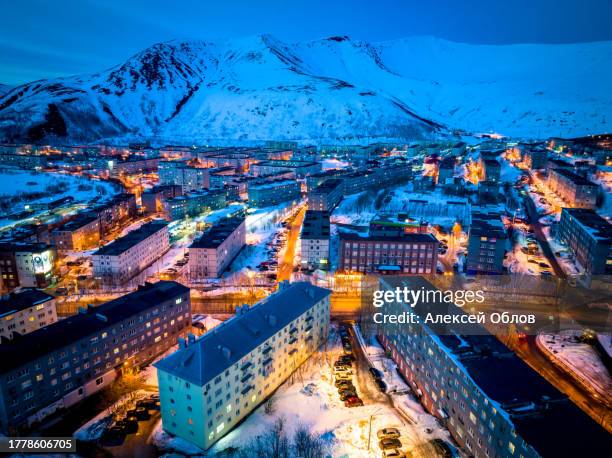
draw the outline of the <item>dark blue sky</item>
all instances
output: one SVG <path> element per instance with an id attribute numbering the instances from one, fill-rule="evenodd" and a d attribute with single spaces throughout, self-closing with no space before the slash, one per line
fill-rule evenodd
<path id="1" fill-rule="evenodd" d="M 0 83 L 17 84 L 41 78 L 92 72 L 105 69 L 154 43 L 174 39 L 194 39 L 215 40 L 262 33 L 269 33 L 284 41 L 312 40 L 332 35 L 346 34 L 358 40 L 381 41 L 413 35 L 431 35 L 455 41 L 474 43 L 559 43 L 606 40 L 612 40 L 612 1 L 608 0 L 394 0 L 357 0 L 347 1 L 319 0 L 237 1 L 183 0 L 168 1 L 156 0 L 8 0 L 3 2 L 0 24 Z"/>

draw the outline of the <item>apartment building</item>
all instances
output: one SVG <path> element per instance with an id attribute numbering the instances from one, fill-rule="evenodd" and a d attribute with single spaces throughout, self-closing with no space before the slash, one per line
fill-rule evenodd
<path id="1" fill-rule="evenodd" d="M 466 261 L 466 269 L 468 273 L 501 274 L 503 271 L 503 262 L 506 251 L 509 249 L 508 237 L 500 215 L 496 213 L 475 212 L 472 215 L 472 222 L 469 230 L 468 241 L 468 251 Z"/>
<path id="2" fill-rule="evenodd" d="M 308 201 L 308 209 L 311 210 L 331 212 L 340 202 L 344 194 L 344 187 L 343 180 L 339 179 L 329 179 L 307 193 Z"/>
<path id="3" fill-rule="evenodd" d="M 497 183 L 500 181 L 501 171 L 501 165 L 497 159 L 488 157 L 484 155 L 480 157 L 479 162 L 481 173 L 480 177 L 480 181 L 487 181 Z"/>
<path id="4" fill-rule="evenodd" d="M 593 210 L 581 209 L 563 208 L 557 231 L 557 239 L 569 248 L 586 272 L 591 275 L 598 275 L 609 274 L 612 270 L 612 225 Z"/>
<path id="5" fill-rule="evenodd" d="M 529 149 L 524 152 L 523 157 L 523 162 L 528 169 L 532 170 L 542 169 L 546 166 L 548 154 L 545 148 L 537 148 L 535 149 Z"/>
<path id="6" fill-rule="evenodd" d="M 146 213 L 151 214 L 159 213 L 163 211 L 163 205 L 165 200 L 172 199 L 181 195 L 182 195 L 182 187 L 179 185 L 157 185 L 150 189 L 143 192 L 141 196 L 141 201 Z"/>
<path id="7" fill-rule="evenodd" d="M 93 274 L 95 279 L 105 285 L 122 285 L 140 273 L 158 259 L 170 249 L 169 241 L 168 222 L 157 220 L 148 223 L 103 247 L 92 254 Z"/>
<path id="8" fill-rule="evenodd" d="M 395 302 L 385 304 L 384 313 L 392 315 L 408 314 L 417 316 L 411 322 L 379 325 L 367 332 L 374 332 L 397 365 L 398 370 L 407 381 L 427 411 L 438 418 L 468 455 L 478 458 L 511 457 L 524 457 L 597 456 L 610 447 L 610 437 L 606 431 L 571 402 L 566 397 L 498 340 L 478 324 L 453 325 L 423 322 L 428 313 L 436 315 L 465 315 L 464 311 L 455 305 L 440 301 L 407 305 Z M 382 277 L 379 288 L 393 290 L 406 287 L 413 290 L 436 290 L 432 285 L 420 277 Z M 362 321 L 362 328 L 371 326 L 372 320 Z"/>
<path id="9" fill-rule="evenodd" d="M 248 183 L 247 187 L 249 206 L 259 208 L 276 205 L 283 202 L 300 200 L 301 196 L 301 184 L 296 180 L 279 179 L 281 180 L 270 180 Z"/>
<path id="10" fill-rule="evenodd" d="M 2 277 L 2 291 L 11 291 L 17 287 L 45 288 L 52 284 L 57 273 L 56 263 L 57 259 L 57 253 L 54 246 L 43 243 L 9 243 L 0 243 L 0 273 Z"/>
<path id="11" fill-rule="evenodd" d="M 80 215 L 58 228 L 52 231 L 51 235 L 51 239 L 58 252 L 63 253 L 70 251 L 84 251 L 92 249 L 99 246 L 101 233 L 100 226 L 100 222 L 97 216 L 85 213 Z"/>
<path id="12" fill-rule="evenodd" d="M 164 185 L 180 185 L 182 189 L 182 193 L 186 193 L 198 190 L 206 189 L 210 188 L 210 170 L 206 168 L 194 167 L 187 164 L 187 161 L 160 161 L 158 169 L 159 184 Z"/>
<path id="13" fill-rule="evenodd" d="M 143 365 L 176 344 L 177 338 L 191 326 L 190 296 L 188 288 L 176 282 L 161 281 L 142 286 L 136 291 L 96 307 L 91 306 L 72 316 L 0 345 L 0 432 L 13 435 L 23 428 L 40 421 L 55 411 L 66 409 L 110 384 L 120 372 L 126 368 Z"/>
<path id="14" fill-rule="evenodd" d="M 89 211 L 92 214 L 96 216 L 99 220 L 100 229 L 102 236 L 107 234 L 121 226 L 135 217 L 137 213 L 136 199 L 134 194 L 123 193 L 115 196 L 108 202 Z"/>
<path id="15" fill-rule="evenodd" d="M 436 184 L 443 185 L 454 177 L 454 170 L 456 162 L 456 157 L 444 157 L 439 163 L 437 173 L 435 178 L 436 180 Z"/>
<path id="16" fill-rule="evenodd" d="M 305 214 L 300 237 L 300 251 L 302 268 L 309 269 L 317 269 L 330 270 L 330 216 L 328 212 L 324 212 L 311 210 L 307 210 Z"/>
<path id="17" fill-rule="evenodd" d="M 171 221 L 175 221 L 189 217 L 196 217 L 206 212 L 208 212 L 226 207 L 228 203 L 228 191 L 225 187 L 220 189 L 214 189 L 190 192 L 171 199 L 168 199 L 163 202 L 163 210 L 165 217 Z"/>
<path id="18" fill-rule="evenodd" d="M 579 175 L 566 169 L 550 169 L 547 181 L 547 187 L 556 194 L 571 208 L 579 208 L 594 209 L 596 205 L 597 195 L 599 186 Z"/>
<path id="19" fill-rule="evenodd" d="M 182 341 L 179 350 L 155 364 L 158 375 L 162 421 L 164 431 L 188 441 L 203 449 L 207 449 L 230 431 L 268 397 L 307 359 L 327 340 L 330 319 L 329 302 L 330 291 L 304 282 L 292 283 L 280 283 L 278 291 L 250 308 L 246 305 L 238 308 L 234 317 L 209 331 L 197 340 L 193 337 Z"/>
<path id="20" fill-rule="evenodd" d="M 309 175 L 320 172 L 322 168 L 322 164 L 318 162 L 302 161 L 292 160 L 266 160 L 251 165 L 250 172 L 255 176 L 261 176 L 274 175 L 288 171 L 294 172 L 297 178 L 303 178 Z"/>
<path id="21" fill-rule="evenodd" d="M 189 247 L 189 266 L 190 278 L 193 280 L 202 280 L 208 278 L 218 278 L 225 270 L 246 244 L 246 220 L 243 214 L 222 220 L 216 224 L 204 234 Z"/>
<path id="22" fill-rule="evenodd" d="M 132 156 L 125 160 L 115 161 L 108 161 L 109 172 L 114 176 L 125 175 L 148 173 L 156 172 L 158 170 L 158 166 L 160 159 L 159 157 Z"/>
<path id="23" fill-rule="evenodd" d="M 439 242 L 432 234 L 409 233 L 398 236 L 361 236 L 356 234 L 342 233 L 340 237 L 340 259 L 338 269 L 342 271 L 353 272 L 387 274 L 431 274 L 436 272 Z"/>
<path id="24" fill-rule="evenodd" d="M 57 322 L 57 317 L 55 297 L 36 289 L 30 289 L 17 292 L 13 292 L 0 298 L 0 344 L 6 339 L 10 339 L 30 333 L 50 324 Z"/>

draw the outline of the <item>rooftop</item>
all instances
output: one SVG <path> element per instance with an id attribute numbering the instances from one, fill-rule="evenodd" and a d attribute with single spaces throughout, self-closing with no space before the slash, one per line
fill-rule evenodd
<path id="1" fill-rule="evenodd" d="M 130 232 L 124 236 L 117 239 L 109 244 L 102 247 L 92 254 L 97 257 L 101 255 L 108 256 L 118 256 L 146 239 L 166 227 L 169 223 L 159 220 L 155 220 L 143 225 L 139 228 Z"/>
<path id="2" fill-rule="evenodd" d="M 568 179 L 577 185 L 586 186 L 591 186 L 595 187 L 598 186 L 594 183 L 577 174 L 565 169 L 552 169 L 551 171 Z"/>
<path id="3" fill-rule="evenodd" d="M 126 319 L 156 306 L 163 302 L 189 292 L 189 288 L 172 281 L 161 281 L 156 283 L 140 286 L 138 290 L 106 303 L 99 306 L 89 306 L 85 312 L 76 314 L 28 334 L 15 338 L 9 342 L 0 345 L 0 373 L 5 373 L 24 365 L 31 361 L 64 347 L 76 344 L 80 339 L 90 336 Z"/>
<path id="4" fill-rule="evenodd" d="M 204 233 L 200 238 L 193 242 L 189 248 L 216 248 L 224 242 L 239 226 L 245 222 L 244 216 L 240 215 L 224 219 Z"/>
<path id="5" fill-rule="evenodd" d="M 378 241 L 385 242 L 422 243 L 436 243 L 439 241 L 432 234 L 424 233 L 407 233 L 400 236 L 387 236 L 383 235 L 377 236 L 363 236 L 352 233 L 340 233 L 340 240 L 355 241 L 374 242 Z"/>
<path id="6" fill-rule="evenodd" d="M 594 238 L 612 245 L 612 225 L 605 219 L 593 210 L 573 208 L 563 208 L 562 212 L 577 220 L 590 235 Z"/>
<path id="7" fill-rule="evenodd" d="M 205 334 L 194 342 L 154 364 L 158 369 L 195 384 L 203 386 L 241 359 L 326 297 L 332 293 L 328 290 L 318 287 L 306 282 L 296 282 L 280 288 L 277 292 L 249 308 L 247 306 L 239 309 L 235 316 Z"/>
<path id="8" fill-rule="evenodd" d="M 34 289 L 28 289 L 17 292 L 13 292 L 0 298 L 0 318 L 5 316 L 37 305 L 54 299 L 54 296 L 48 294 L 40 290 Z"/>

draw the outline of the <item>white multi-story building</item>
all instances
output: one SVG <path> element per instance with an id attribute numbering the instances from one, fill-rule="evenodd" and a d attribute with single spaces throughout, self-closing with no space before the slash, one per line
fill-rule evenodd
<path id="1" fill-rule="evenodd" d="M 22 335 L 30 333 L 50 324 L 57 322 L 56 302 L 54 297 L 40 290 L 35 289 L 18 291 L 4 296 L 0 299 L 0 337 L 12 339 L 15 333 Z"/>
<path id="2" fill-rule="evenodd" d="M 219 277 L 237 255 L 246 243 L 246 224 L 244 216 L 240 215 L 222 220 L 205 233 L 189 247 L 189 269 L 191 280 L 201 280 L 207 278 L 215 278 Z"/>
<path id="3" fill-rule="evenodd" d="M 300 239 L 301 243 L 300 247 L 301 261 L 303 267 L 310 269 L 329 269 L 330 251 L 330 226 L 329 213 L 320 211 L 308 210 L 305 215 Z"/>
<path id="4" fill-rule="evenodd" d="M 159 181 L 160 185 L 181 185 L 183 194 L 184 193 L 210 188 L 210 169 L 206 168 L 195 167 L 187 165 L 186 161 L 160 161 L 158 169 Z"/>
<path id="5" fill-rule="evenodd" d="M 101 248 L 92 255 L 93 273 L 95 279 L 107 285 L 121 285 L 140 273 L 158 259 L 169 250 L 169 235 L 166 221 L 156 220 L 146 224 L 111 243 Z"/>
<path id="6" fill-rule="evenodd" d="M 193 336 L 180 342 L 179 350 L 155 364 L 158 375 L 162 420 L 164 430 L 206 449 L 230 431 L 272 393 L 309 357 L 327 340 L 330 319 L 329 300 L 330 291 L 304 282 L 292 283 L 281 283 L 279 291 L 250 308 L 246 305 L 238 309 L 235 316 L 197 339 Z"/>

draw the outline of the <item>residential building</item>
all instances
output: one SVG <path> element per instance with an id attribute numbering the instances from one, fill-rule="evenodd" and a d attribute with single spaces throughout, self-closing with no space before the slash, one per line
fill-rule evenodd
<path id="1" fill-rule="evenodd" d="M 501 165 L 497 159 L 488 157 L 485 155 L 481 155 L 479 162 L 481 173 L 480 177 L 480 181 L 499 182 L 501 173 Z"/>
<path id="2" fill-rule="evenodd" d="M 150 189 L 143 192 L 141 196 L 141 201 L 146 213 L 151 214 L 159 213 L 163 211 L 163 205 L 165 200 L 172 199 L 181 195 L 182 195 L 182 186 L 178 185 L 157 185 Z"/>
<path id="3" fill-rule="evenodd" d="M 34 288 L 45 288 L 51 285 L 54 280 L 57 273 L 56 265 L 57 257 L 56 248 L 44 243 L 2 243 L 0 246 L 0 272 L 2 276 L 2 291 L 11 291 L 18 286 Z"/>
<path id="4" fill-rule="evenodd" d="M 55 297 L 37 289 L 28 289 L 17 292 L 13 292 L 0 298 L 0 345 L 4 339 L 10 339 L 30 333 L 50 324 L 57 322 L 57 315 Z"/>
<path id="5" fill-rule="evenodd" d="M 51 239 L 58 252 L 63 253 L 70 251 L 84 251 L 92 249 L 99 246 L 101 232 L 99 218 L 91 213 L 79 214 L 75 219 L 73 219 L 51 232 Z"/>
<path id="6" fill-rule="evenodd" d="M 168 223 L 160 220 L 154 220 L 102 247 L 92 255 L 93 275 L 95 279 L 105 285 L 122 285 L 140 273 L 167 252 L 170 246 L 169 242 Z"/>
<path id="7" fill-rule="evenodd" d="M 110 172 L 113 176 L 137 174 L 157 172 L 160 159 L 159 157 L 128 156 L 128 159 L 116 161 L 108 161 L 108 167 Z"/>
<path id="8" fill-rule="evenodd" d="M 599 187 L 598 185 L 566 169 L 550 169 L 547 181 L 547 187 L 556 194 L 571 208 L 578 208 L 595 209 L 597 197 Z"/>
<path id="9" fill-rule="evenodd" d="M 407 314 L 411 318 L 395 323 L 388 322 L 365 331 L 375 333 L 396 364 L 399 371 L 428 412 L 435 416 L 469 455 L 477 457 L 525 457 L 597 456 L 610 447 L 610 436 L 606 431 L 520 358 L 481 326 L 460 320 L 467 313 L 455 305 L 440 300 L 409 305 L 393 301 L 374 311 L 397 316 Z M 382 277 L 380 281 L 380 289 L 407 288 L 413 290 L 436 291 L 432 285 L 420 277 Z M 429 313 L 457 318 L 456 325 L 424 321 Z M 362 320 L 362 329 L 368 329 L 372 317 Z"/>
<path id="10" fill-rule="evenodd" d="M 308 269 L 317 269 L 330 270 L 330 216 L 328 212 L 307 210 L 305 214 L 300 237 L 301 242 L 300 249 L 302 267 Z"/>
<path id="11" fill-rule="evenodd" d="M 79 313 L 0 345 L 0 433 L 13 435 L 39 421 L 56 411 L 68 408 L 110 384 L 118 374 L 127 369 L 145 364 L 175 345 L 178 337 L 191 326 L 191 317 L 189 288 L 175 282 L 161 281 L 141 286 L 138 290 L 104 304 L 80 309 Z"/>
<path id="12" fill-rule="evenodd" d="M 187 164 L 187 161 L 160 161 L 158 169 L 159 183 L 162 185 L 180 185 L 182 189 L 182 193 L 186 193 L 198 190 L 206 189 L 210 188 L 210 170 L 207 168 L 194 167 Z"/>
<path id="13" fill-rule="evenodd" d="M 259 208 L 276 205 L 283 202 L 290 201 L 298 201 L 301 197 L 301 187 L 299 182 L 296 180 L 279 179 L 281 180 L 268 180 L 248 183 L 247 187 L 249 206 Z"/>
<path id="14" fill-rule="evenodd" d="M 265 160 L 251 165 L 250 172 L 255 176 L 260 176 L 275 175 L 287 171 L 294 171 L 296 178 L 303 178 L 309 175 L 321 172 L 322 166 L 320 162 L 315 162 L 291 160 Z"/>
<path id="15" fill-rule="evenodd" d="M 267 398 L 305 361 L 327 340 L 330 316 L 329 303 L 330 291 L 305 282 L 290 284 L 280 283 L 278 291 L 250 308 L 246 305 L 238 308 L 235 316 L 196 339 L 192 337 L 181 341 L 179 350 L 155 364 L 158 376 L 163 430 L 206 450 L 229 432 Z"/>
<path id="16" fill-rule="evenodd" d="M 331 212 L 340 202 L 344 194 L 344 185 L 342 179 L 328 179 L 314 189 L 308 192 L 308 209 L 313 210 Z"/>
<path id="17" fill-rule="evenodd" d="M 438 241 L 432 234 L 407 233 L 400 236 L 362 236 L 354 234 L 342 233 L 340 237 L 340 259 L 338 269 L 342 271 L 353 272 L 387 274 L 391 273 L 398 274 L 431 274 L 436 272 Z"/>
<path id="18" fill-rule="evenodd" d="M 436 176 L 436 184 L 444 185 L 448 180 L 453 178 L 454 174 L 454 170 L 456 162 L 456 158 L 451 156 L 452 157 L 445 157 L 439 162 L 438 166 L 438 170 Z"/>
<path id="19" fill-rule="evenodd" d="M 99 220 L 101 235 L 104 236 L 117 229 L 131 220 L 136 216 L 137 212 L 136 199 L 134 194 L 121 193 L 115 196 L 109 201 L 89 211 L 91 214 L 95 215 Z"/>
<path id="20" fill-rule="evenodd" d="M 538 148 L 534 149 L 527 149 L 523 155 L 523 162 L 527 168 L 531 170 L 535 170 L 545 168 L 547 162 L 547 158 L 548 154 L 545 148 Z"/>
<path id="21" fill-rule="evenodd" d="M 246 244 L 246 220 L 243 214 L 233 217 L 224 219 L 215 224 L 212 228 L 207 231 L 189 247 L 189 266 L 190 276 L 192 280 L 202 280 L 208 278 L 218 278 L 225 270 Z"/>
<path id="22" fill-rule="evenodd" d="M 171 221 L 175 221 L 189 217 L 196 217 L 206 212 L 208 212 L 226 207 L 228 203 L 228 188 L 195 191 L 167 200 L 163 203 L 163 210 L 166 217 Z"/>
<path id="23" fill-rule="evenodd" d="M 506 251 L 508 248 L 508 237 L 504 226 L 501 219 L 501 215 L 497 213 L 490 213 L 474 211 L 472 215 L 472 222 L 469 230 L 468 249 L 466 261 L 466 269 L 468 273 L 502 274 L 503 270 L 503 262 Z"/>
<path id="24" fill-rule="evenodd" d="M 582 209 L 563 208 L 557 231 L 557 239 L 569 248 L 586 272 L 591 275 L 612 273 L 612 225 L 606 220 L 592 210 Z"/>

